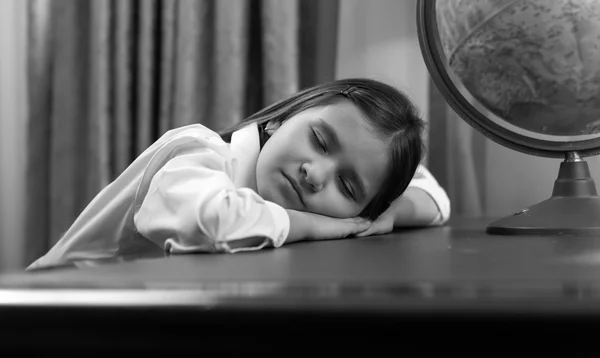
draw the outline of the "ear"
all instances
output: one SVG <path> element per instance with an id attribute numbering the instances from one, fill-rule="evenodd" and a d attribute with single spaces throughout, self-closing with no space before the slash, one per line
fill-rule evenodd
<path id="1" fill-rule="evenodd" d="M 281 125 L 281 123 L 279 122 L 273 121 L 269 121 L 266 126 L 265 128 L 267 133 L 271 136 Z"/>

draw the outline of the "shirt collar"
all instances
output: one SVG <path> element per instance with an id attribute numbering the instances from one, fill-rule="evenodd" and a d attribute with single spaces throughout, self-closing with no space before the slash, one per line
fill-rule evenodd
<path id="1" fill-rule="evenodd" d="M 239 130 L 235 131 L 232 135 L 230 143 L 231 152 L 237 163 L 237 170 L 234 179 L 234 184 L 237 188 L 244 187 L 257 191 L 256 178 L 256 168 L 258 157 L 260 150 L 260 145 L 258 129 L 256 123 L 252 123 Z"/>

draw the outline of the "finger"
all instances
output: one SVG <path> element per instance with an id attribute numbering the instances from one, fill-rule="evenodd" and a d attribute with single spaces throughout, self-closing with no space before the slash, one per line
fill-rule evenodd
<path id="1" fill-rule="evenodd" d="M 339 222 L 341 222 L 346 225 L 349 225 L 353 227 L 363 226 L 367 224 L 370 226 L 371 222 L 370 220 L 365 218 L 359 217 L 353 217 L 351 218 L 341 219 L 337 219 L 339 224 Z"/>
<path id="2" fill-rule="evenodd" d="M 368 219 L 357 217 L 353 217 L 354 218 L 336 219 L 330 218 L 324 221 L 322 225 L 318 225 L 315 229 L 316 233 L 311 240 L 324 240 L 345 238 L 366 230 L 370 227 L 371 223 Z"/>
<path id="3" fill-rule="evenodd" d="M 372 235 L 377 233 L 375 227 L 372 226 L 365 230 L 354 235 L 357 237 L 363 237 Z"/>
<path id="4" fill-rule="evenodd" d="M 372 235 L 381 232 L 383 228 L 381 222 L 377 220 L 372 222 L 371 223 L 367 229 L 362 231 L 358 232 L 356 236 L 360 236 L 360 237 Z"/>
<path id="5" fill-rule="evenodd" d="M 367 230 L 363 232 L 356 234 L 357 237 L 371 236 L 376 235 L 384 235 L 389 233 L 392 232 L 392 229 L 383 227 L 378 227 L 374 225 Z"/>
<path id="6" fill-rule="evenodd" d="M 356 223 L 356 230 L 353 232 L 356 233 L 361 232 L 367 230 L 371 227 L 371 221 L 363 219 L 363 220 L 360 221 Z"/>
<path id="7" fill-rule="evenodd" d="M 351 218 L 346 220 L 347 224 L 347 229 L 342 230 L 346 232 L 342 234 L 341 237 L 344 238 L 351 236 L 353 236 L 358 233 L 363 232 L 371 227 L 371 221 L 367 219 L 361 218 Z"/>
<path id="8" fill-rule="evenodd" d="M 356 234 L 357 237 L 362 237 L 376 235 L 381 235 L 386 234 L 392 231 L 393 227 L 382 222 L 376 221 L 372 223 L 372 224 L 368 229 L 362 232 Z"/>
<path id="9" fill-rule="evenodd" d="M 351 223 L 360 224 L 366 223 L 370 223 L 372 222 L 368 219 L 361 217 L 354 217 L 352 218 L 344 219 L 344 221 L 347 221 Z"/>

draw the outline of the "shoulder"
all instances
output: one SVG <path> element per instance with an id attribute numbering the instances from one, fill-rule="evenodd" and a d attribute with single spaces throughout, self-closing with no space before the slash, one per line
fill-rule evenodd
<path id="1" fill-rule="evenodd" d="M 194 124 L 186 126 L 173 129 L 168 131 L 161 136 L 153 146 L 157 152 L 162 152 L 167 151 L 172 152 L 176 152 L 180 149 L 193 147 L 202 148 L 209 147 L 219 152 L 228 151 L 228 144 L 214 131 L 200 124 Z"/>
<path id="2" fill-rule="evenodd" d="M 413 178 L 416 179 L 434 179 L 433 175 L 431 173 L 423 164 L 419 164 L 416 170 Z"/>
<path id="3" fill-rule="evenodd" d="M 420 187 L 423 189 L 429 190 L 431 188 L 435 188 L 439 187 L 439 183 L 430 171 L 423 165 L 419 164 L 411 181 L 409 186 L 415 186 Z"/>
<path id="4" fill-rule="evenodd" d="M 160 137 L 159 141 L 164 140 L 168 140 L 180 137 L 186 137 L 209 138 L 217 138 L 222 140 L 220 136 L 214 131 L 201 124 L 193 124 L 184 126 L 172 129 L 166 132 Z"/>
<path id="5" fill-rule="evenodd" d="M 146 158 L 143 164 L 141 176 L 135 196 L 136 208 L 140 205 L 148 190 L 151 183 L 167 173 L 177 173 L 176 178 L 193 177 L 198 170 L 207 169 L 233 175 L 233 157 L 228 144 L 224 142 L 218 134 L 202 125 L 194 124 L 170 130 L 164 134 L 149 148 L 141 155 Z"/>
<path id="6" fill-rule="evenodd" d="M 178 157 L 186 156 L 190 161 L 192 156 L 198 160 L 215 160 L 221 163 L 230 162 L 232 158 L 231 152 L 229 144 L 225 143 L 217 133 L 200 124 L 195 124 L 177 128 L 170 130 L 164 134 L 149 148 L 141 155 L 148 158 L 144 166 L 144 177 L 151 176 L 159 170 L 168 162 Z"/>

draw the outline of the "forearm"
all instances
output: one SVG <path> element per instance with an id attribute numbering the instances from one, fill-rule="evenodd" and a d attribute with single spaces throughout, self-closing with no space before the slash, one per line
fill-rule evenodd
<path id="1" fill-rule="evenodd" d="M 397 199 L 391 204 L 389 209 L 383 214 L 393 215 L 394 221 L 394 227 L 405 227 L 424 226 L 428 225 L 436 218 L 439 213 L 439 209 L 434 201 L 428 193 L 421 189 L 412 187 L 409 187 L 402 196 Z"/>
<path id="2" fill-rule="evenodd" d="M 360 233 L 368 229 L 372 225 L 370 221 L 360 217 L 346 218 L 335 218 L 313 213 L 291 210 L 287 210 L 290 223 L 289 233 L 284 243 L 291 243 L 306 240 L 318 240 L 339 239 Z"/>
<path id="3" fill-rule="evenodd" d="M 306 215 L 300 212 L 293 210 L 286 209 L 290 220 L 290 227 L 288 235 L 284 243 L 285 244 L 301 241 L 307 238 L 308 234 L 306 228 Z"/>

